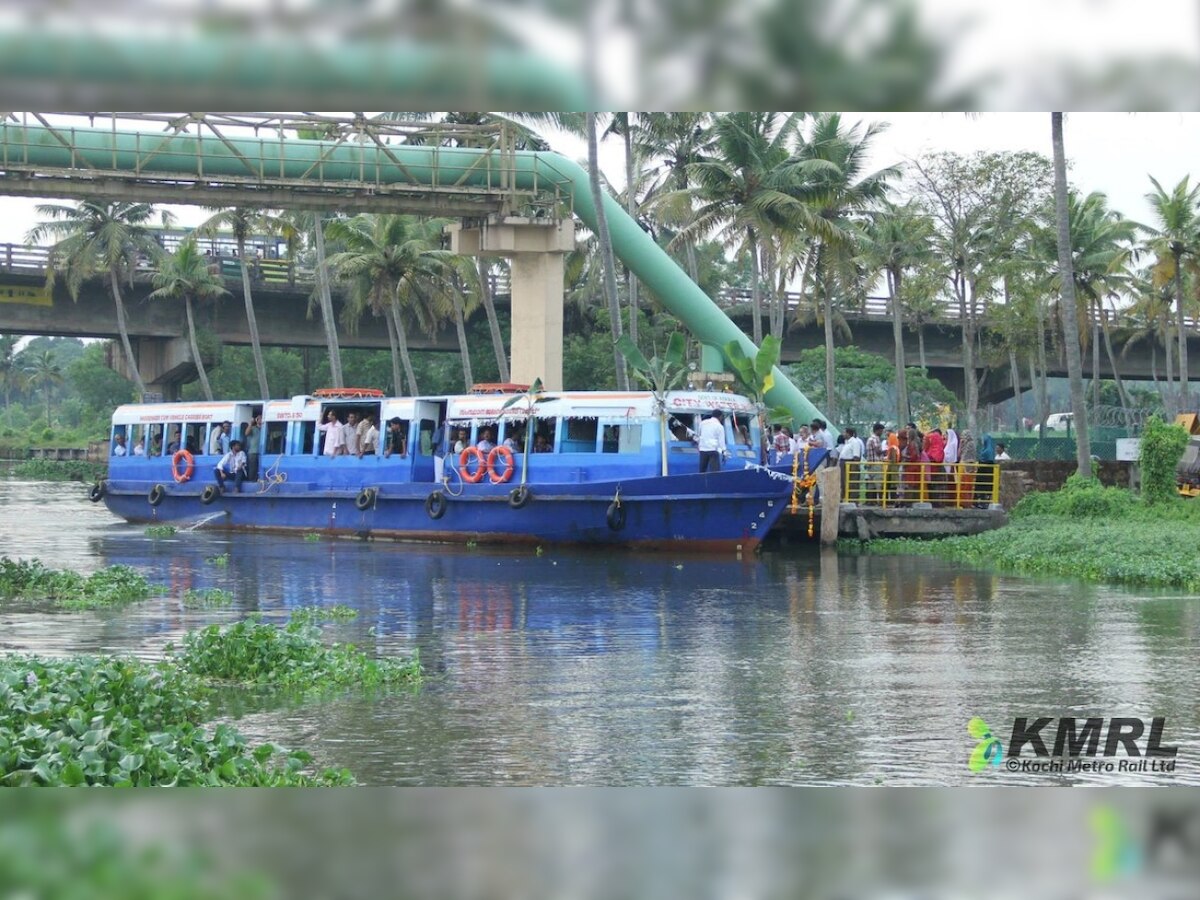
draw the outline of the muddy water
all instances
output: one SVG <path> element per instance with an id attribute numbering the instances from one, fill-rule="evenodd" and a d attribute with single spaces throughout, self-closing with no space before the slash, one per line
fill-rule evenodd
<path id="1" fill-rule="evenodd" d="M 968 572 L 928 559 L 850 557 L 789 550 L 746 560 L 524 550 L 504 552 L 385 543 L 192 533 L 154 540 L 86 501 L 81 486 L 0 481 L 0 553 L 86 570 L 115 563 L 131 564 L 165 587 L 164 597 L 120 612 L 68 613 L 17 607 L 0 608 L 0 651 L 127 653 L 153 659 L 189 628 L 255 611 L 281 622 L 296 605 L 345 603 L 359 610 L 359 619 L 327 630 L 383 654 L 418 652 L 431 677 L 420 691 L 336 698 L 265 709 L 228 697 L 242 729 L 256 738 L 310 749 L 322 763 L 345 765 L 366 783 L 403 785 L 514 784 L 980 784 L 985 783 L 1200 784 L 1200 675 L 1195 664 L 1200 598 Z M 1180 748 L 1175 774 L 1026 775 L 999 770 L 974 776 L 965 764 L 974 743 L 964 730 L 971 716 L 981 716 L 1006 738 L 1015 717 L 1089 715 L 1167 718 L 1165 737 Z M 184 610 L 179 598 L 186 589 L 214 586 L 235 592 L 237 608 L 219 611 Z M 208 561 L 228 553 L 225 568 Z"/>

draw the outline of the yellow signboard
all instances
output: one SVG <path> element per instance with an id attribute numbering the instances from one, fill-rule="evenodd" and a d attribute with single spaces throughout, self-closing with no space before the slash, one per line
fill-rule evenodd
<path id="1" fill-rule="evenodd" d="M 8 285 L 0 284 L 0 303 L 9 303 L 49 307 L 53 306 L 52 294 L 44 286 L 14 285 Z"/>

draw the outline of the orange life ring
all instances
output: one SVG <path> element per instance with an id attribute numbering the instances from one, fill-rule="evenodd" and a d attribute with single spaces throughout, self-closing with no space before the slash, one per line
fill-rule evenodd
<path id="1" fill-rule="evenodd" d="M 192 454 L 185 449 L 180 449 L 172 456 L 172 469 L 174 478 L 177 483 L 184 483 L 190 479 L 194 471 L 194 460 Z M 180 462 L 185 464 L 183 470 L 180 472 Z"/>
<path id="2" fill-rule="evenodd" d="M 491 483 L 498 484 L 506 482 L 512 478 L 514 470 L 514 459 L 512 451 L 506 446 L 498 445 L 491 450 L 487 458 L 487 467 Z M 505 463 L 505 468 L 502 474 L 497 475 L 496 464 L 497 457 L 503 459 Z"/>
<path id="3" fill-rule="evenodd" d="M 487 464 L 478 448 L 474 446 L 468 446 L 461 453 L 459 459 L 459 472 L 464 482 L 475 484 L 481 481 L 487 468 Z M 477 468 L 472 472 L 468 466 L 472 458 L 478 462 Z"/>

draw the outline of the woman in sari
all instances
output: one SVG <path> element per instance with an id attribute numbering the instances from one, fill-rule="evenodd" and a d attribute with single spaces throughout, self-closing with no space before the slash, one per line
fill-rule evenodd
<path id="1" fill-rule="evenodd" d="M 977 457 L 976 442 L 970 430 L 963 430 L 959 436 L 959 458 L 961 465 L 961 476 L 958 487 L 957 505 L 960 508 L 974 505 L 974 492 Z"/>
<path id="2" fill-rule="evenodd" d="M 925 435 L 923 448 L 929 464 L 923 467 L 923 471 L 926 481 L 926 497 L 935 506 L 945 502 L 949 499 L 946 493 L 946 483 L 942 466 L 944 462 L 944 440 L 940 430 L 935 428 Z"/>
<path id="3" fill-rule="evenodd" d="M 920 439 L 915 428 L 908 428 L 904 434 L 904 440 L 900 448 L 903 491 L 905 502 L 913 502 L 920 499 L 921 466 L 922 452 Z"/>

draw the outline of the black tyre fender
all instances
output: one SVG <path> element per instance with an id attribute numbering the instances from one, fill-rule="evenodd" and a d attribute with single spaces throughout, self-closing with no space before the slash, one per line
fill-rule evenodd
<path id="1" fill-rule="evenodd" d="M 155 484 L 150 490 L 147 497 L 148 502 L 152 507 L 156 507 L 161 504 L 166 495 L 166 487 L 162 484 Z"/>
<path id="2" fill-rule="evenodd" d="M 524 485 L 520 485 L 512 490 L 509 494 L 508 501 L 509 506 L 514 510 L 524 508 L 532 498 L 532 493 L 528 487 Z"/>
<path id="3" fill-rule="evenodd" d="M 94 503 L 99 502 L 104 496 L 106 492 L 105 486 L 103 482 L 97 481 L 91 488 L 88 495 L 90 501 Z"/>
<path id="4" fill-rule="evenodd" d="M 613 531 L 620 531 L 625 527 L 626 521 L 626 511 L 624 506 L 617 501 L 613 501 L 609 506 L 607 510 L 606 516 L 608 527 Z"/>
<path id="5" fill-rule="evenodd" d="M 214 485 L 207 485 L 203 490 L 200 496 L 200 503 L 207 505 L 215 501 L 220 494 L 218 487 Z"/>
<path id="6" fill-rule="evenodd" d="M 377 492 L 372 488 L 363 488 L 357 496 L 355 502 L 356 508 L 361 511 L 366 511 L 374 504 Z"/>
<path id="7" fill-rule="evenodd" d="M 441 518 L 445 514 L 447 506 L 447 499 L 445 494 L 440 491 L 433 491 L 427 498 L 425 502 L 425 509 L 428 516 L 432 519 L 436 520 Z"/>

